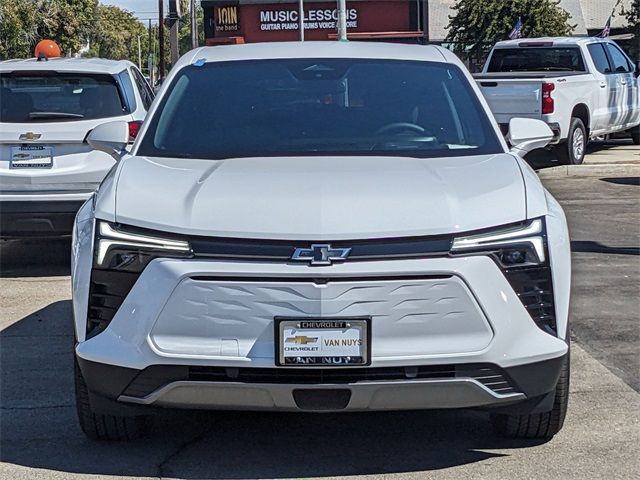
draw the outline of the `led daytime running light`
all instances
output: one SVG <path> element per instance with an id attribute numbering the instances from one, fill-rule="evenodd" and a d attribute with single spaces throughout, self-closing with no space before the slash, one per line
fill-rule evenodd
<path id="1" fill-rule="evenodd" d="M 103 263 L 111 247 L 116 246 L 130 247 L 142 249 L 164 250 L 173 252 L 190 253 L 191 249 L 188 242 L 179 240 L 164 239 L 120 231 L 116 229 L 107 222 L 99 222 L 99 237 L 96 261 L 98 265 L 103 266 Z"/>
<path id="2" fill-rule="evenodd" d="M 541 219 L 536 219 L 524 227 L 476 235 L 454 239 L 451 249 L 451 252 L 471 250 L 480 250 L 489 247 L 500 247 L 508 245 L 527 243 L 533 247 L 537 255 L 540 262 L 545 262 L 545 257 L 544 244 L 542 236 L 543 227 Z"/>

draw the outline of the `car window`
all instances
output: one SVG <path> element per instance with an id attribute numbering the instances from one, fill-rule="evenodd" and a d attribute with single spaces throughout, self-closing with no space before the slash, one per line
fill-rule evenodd
<path id="1" fill-rule="evenodd" d="M 153 93 L 141 73 L 137 69 L 133 68 L 131 69 L 134 79 L 135 83 L 143 103 L 144 108 L 148 111 L 152 103 L 154 97 Z"/>
<path id="2" fill-rule="evenodd" d="M 613 70 L 618 73 L 627 73 L 632 71 L 631 66 L 627 60 L 626 56 L 622 52 L 619 48 L 612 44 L 606 44 L 613 64 Z"/>
<path id="3" fill-rule="evenodd" d="M 127 104 L 122 97 L 116 81 L 112 76 L 104 74 L 63 73 L 50 71 L 38 71 L 36 72 L 4 72 L 0 74 L 0 122 L 12 122 L 16 123 L 33 122 L 68 121 L 87 119 L 96 119 L 120 116 L 128 112 Z"/>
<path id="4" fill-rule="evenodd" d="M 580 48 L 574 47 L 522 47 L 520 48 L 498 48 L 493 51 L 487 70 L 489 72 L 543 71 L 586 71 Z"/>
<path id="5" fill-rule="evenodd" d="M 604 47 L 603 43 L 595 43 L 593 44 L 589 44 L 587 47 L 597 70 L 601 73 L 607 74 L 612 72 L 612 70 L 607 56 Z"/>
<path id="6" fill-rule="evenodd" d="M 137 151 L 139 155 L 170 157 L 207 158 L 296 155 L 388 155 L 426 157 L 471 155 L 501 152 L 502 147 L 486 113 L 460 68 L 442 63 L 402 61 L 334 59 L 290 59 L 225 62 L 213 62 L 200 66 L 186 66 L 174 78 L 153 117 Z"/>

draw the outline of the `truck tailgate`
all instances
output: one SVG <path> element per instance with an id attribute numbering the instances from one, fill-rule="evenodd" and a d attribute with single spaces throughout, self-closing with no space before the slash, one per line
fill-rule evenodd
<path id="1" fill-rule="evenodd" d="M 506 79 L 484 78 L 477 76 L 476 79 L 486 100 L 498 123 L 503 124 L 508 124 L 509 120 L 514 117 L 520 117 L 541 119 L 541 100 L 542 80 L 520 79 Z"/>

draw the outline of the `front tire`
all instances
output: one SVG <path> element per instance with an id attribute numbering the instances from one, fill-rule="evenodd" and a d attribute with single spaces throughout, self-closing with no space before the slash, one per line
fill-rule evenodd
<path id="1" fill-rule="evenodd" d="M 631 129 L 631 134 L 632 140 L 635 145 L 640 145 L 640 125 L 637 126 Z"/>
<path id="2" fill-rule="evenodd" d="M 567 140 L 556 147 L 556 151 L 560 161 L 564 164 L 575 165 L 582 164 L 585 156 L 588 140 L 585 126 L 581 119 L 575 117 L 571 119 Z"/>
<path id="3" fill-rule="evenodd" d="M 492 414 L 490 418 L 494 431 L 500 436 L 510 438 L 532 439 L 539 438 L 551 438 L 562 429 L 567 412 L 570 378 L 570 366 L 569 353 L 563 361 L 561 373 L 555 388 L 553 408 L 547 412 L 521 415 L 499 414 Z"/>
<path id="4" fill-rule="evenodd" d="M 144 417 L 136 416 L 130 416 L 108 415 L 97 413 L 92 409 L 88 390 L 77 361 L 74 360 L 74 372 L 75 388 L 76 410 L 81 429 L 88 438 L 95 440 L 118 441 L 128 441 L 139 437 L 143 431 Z"/>

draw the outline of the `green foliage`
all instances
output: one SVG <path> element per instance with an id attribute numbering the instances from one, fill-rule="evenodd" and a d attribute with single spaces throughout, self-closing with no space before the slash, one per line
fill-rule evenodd
<path id="1" fill-rule="evenodd" d="M 179 30 L 179 51 L 181 55 L 192 49 L 189 11 L 183 9 L 183 12 L 186 12 L 180 25 Z M 198 45 L 204 45 L 204 14 L 202 8 L 196 8 L 196 13 L 198 29 Z"/>
<path id="2" fill-rule="evenodd" d="M 138 36 L 140 36 L 142 55 L 144 60 L 148 52 L 148 31 L 144 26 L 132 13 L 113 6 L 102 4 L 98 6 L 96 18 L 96 26 L 90 36 L 90 48 L 85 56 L 89 56 L 113 59 L 128 59 L 135 63 L 138 63 Z"/>
<path id="3" fill-rule="evenodd" d="M 87 44 L 90 48 L 83 55 L 115 59 L 128 59 L 138 64 L 138 35 L 140 40 L 143 69 L 146 69 L 148 54 L 154 53 L 154 64 L 158 65 L 158 29 L 156 24 L 151 27 L 151 46 L 149 40 L 149 29 L 131 13 L 114 6 L 99 4 L 97 0 L 0 0 L 0 59 L 32 57 L 36 43 L 45 38 L 50 38 L 58 43 L 64 56 L 78 54 Z M 191 49 L 189 0 L 181 0 L 183 17 L 179 27 L 179 50 L 182 55 Z M 204 43 L 203 20 L 203 10 L 199 6 L 196 11 L 199 28 L 198 40 L 200 45 Z M 170 66 L 169 29 L 165 29 L 164 45 L 166 65 Z"/>
<path id="4" fill-rule="evenodd" d="M 632 0 L 629 9 L 624 9 L 623 7 L 622 13 L 626 18 L 630 32 L 630 33 L 634 34 L 631 44 L 630 51 L 631 57 L 635 62 L 640 61 L 640 0 Z"/>
<path id="5" fill-rule="evenodd" d="M 32 56 L 35 45 L 40 39 L 49 38 L 55 40 L 65 55 L 77 53 L 87 41 L 93 26 L 98 0 L 1 0 L 0 5 L 0 58 L 22 58 Z"/>
<path id="6" fill-rule="evenodd" d="M 522 37 L 557 36 L 563 36 L 570 35 L 575 27 L 569 24 L 570 14 L 558 6 L 560 0 L 457 0 L 453 8 L 456 13 L 449 17 L 448 34 L 445 42 L 452 44 L 453 50 L 460 56 L 474 62 L 478 62 L 482 60 L 492 45 L 498 41 L 507 39 L 517 20 L 520 16 L 523 25 L 522 30 Z"/>

